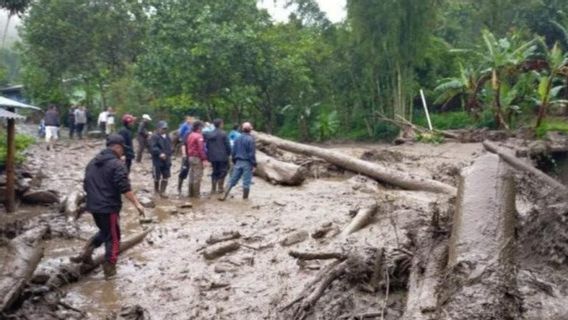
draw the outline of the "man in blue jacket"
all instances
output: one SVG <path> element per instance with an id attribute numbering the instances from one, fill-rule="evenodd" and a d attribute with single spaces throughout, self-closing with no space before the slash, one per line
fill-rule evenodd
<path id="1" fill-rule="evenodd" d="M 115 275 L 120 242 L 119 214 L 122 208 L 122 194 L 134 204 L 140 215 L 144 215 L 144 209 L 132 191 L 125 163 L 119 159 L 124 155 L 125 142 L 122 136 L 116 134 L 112 134 L 107 137 L 107 147 L 91 160 L 87 166 L 83 186 L 86 193 L 86 209 L 92 213 L 95 222 L 99 230 L 96 235 L 89 240 L 81 254 L 72 258 L 71 262 L 92 264 L 92 255 L 95 248 L 105 244 L 105 261 L 103 265 L 104 274 L 107 279 Z"/>
<path id="2" fill-rule="evenodd" d="M 235 140 L 232 152 L 232 161 L 234 165 L 233 171 L 226 191 L 223 197 L 218 200 L 224 201 L 228 196 L 230 191 L 238 182 L 242 176 L 243 182 L 243 199 L 248 199 L 252 180 L 252 176 L 257 166 L 255 141 L 251 134 L 253 127 L 249 122 L 245 122 L 242 126 L 243 133 Z"/>

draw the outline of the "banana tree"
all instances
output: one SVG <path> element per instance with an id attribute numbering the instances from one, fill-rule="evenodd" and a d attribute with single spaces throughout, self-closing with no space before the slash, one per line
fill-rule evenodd
<path id="1" fill-rule="evenodd" d="M 501 92 L 502 81 L 508 76 L 513 76 L 519 72 L 521 64 L 531 56 L 532 56 L 536 49 L 536 39 L 526 42 L 519 42 L 518 36 L 513 36 L 511 40 L 504 38 L 498 40 L 489 30 L 483 30 L 483 39 L 485 46 L 485 51 L 479 54 L 482 60 L 487 67 L 484 73 L 490 74 L 491 83 L 491 87 L 493 91 L 493 103 L 495 122 L 500 127 L 508 129 L 508 126 L 504 118 L 500 96 Z"/>
<path id="2" fill-rule="evenodd" d="M 553 87 L 553 82 L 558 75 L 568 76 L 568 58 L 564 52 L 561 49 L 557 42 L 552 49 L 545 49 L 545 58 L 548 64 L 548 72 L 539 76 L 539 84 L 537 92 L 538 98 L 538 115 L 536 121 L 536 128 L 539 128 L 548 111 L 549 106 L 558 103 L 564 102 L 564 100 L 557 100 L 555 98 L 562 88 L 562 86 Z"/>
<path id="3" fill-rule="evenodd" d="M 481 108 L 481 104 L 477 96 L 484 83 L 490 78 L 486 75 L 480 75 L 478 71 L 470 67 L 465 67 L 460 62 L 459 67 L 460 72 L 459 76 L 442 79 L 434 91 L 438 96 L 434 103 L 437 104 L 442 104 L 442 109 L 444 109 L 446 104 L 458 96 L 461 98 L 461 103 L 465 110 L 476 115 L 478 114 Z"/>

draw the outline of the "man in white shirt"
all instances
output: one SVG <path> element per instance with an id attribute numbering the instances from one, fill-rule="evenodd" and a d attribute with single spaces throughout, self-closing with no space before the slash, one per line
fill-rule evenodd
<path id="1" fill-rule="evenodd" d="M 106 127 L 108 114 L 109 113 L 105 110 L 101 112 L 98 117 L 98 122 L 97 122 L 101 132 L 104 133 L 106 133 Z"/>
<path id="2" fill-rule="evenodd" d="M 107 110 L 106 130 L 106 134 L 107 136 L 114 132 L 115 126 L 115 113 L 112 108 L 109 107 Z"/>

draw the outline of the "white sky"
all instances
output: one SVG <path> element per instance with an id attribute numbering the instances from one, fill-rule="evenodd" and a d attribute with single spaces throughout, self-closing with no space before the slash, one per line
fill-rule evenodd
<path id="1" fill-rule="evenodd" d="M 315 0 L 319 5 L 321 10 L 326 13 L 329 20 L 333 22 L 339 22 L 345 19 L 346 15 L 346 11 L 345 8 L 346 4 L 346 0 Z M 288 20 L 288 16 L 290 11 L 283 8 L 286 1 L 284 0 L 258 0 L 258 6 L 262 8 L 266 8 L 268 11 L 276 21 L 284 22 Z"/>

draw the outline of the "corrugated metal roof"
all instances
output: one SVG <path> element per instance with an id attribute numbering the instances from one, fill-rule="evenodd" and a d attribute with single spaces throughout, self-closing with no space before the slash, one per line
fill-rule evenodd
<path id="1" fill-rule="evenodd" d="M 25 117 L 12 112 L 8 111 L 4 109 L 0 108 L 0 118 L 17 119 L 25 119 Z"/>
<path id="2" fill-rule="evenodd" d="M 41 110 L 40 108 L 22 103 L 17 101 L 13 100 L 0 96 L 0 107 L 22 108 L 26 109 L 30 109 Z"/>

